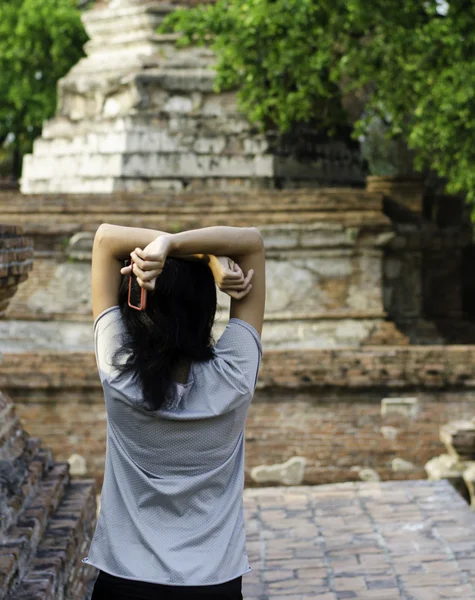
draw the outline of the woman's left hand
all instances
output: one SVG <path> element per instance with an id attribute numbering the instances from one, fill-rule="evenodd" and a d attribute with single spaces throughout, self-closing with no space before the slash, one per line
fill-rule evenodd
<path id="1" fill-rule="evenodd" d="M 133 273 L 136 275 L 138 284 L 147 290 L 154 291 L 156 280 L 162 271 L 170 249 L 170 241 L 167 235 L 163 235 L 158 237 L 143 249 L 137 248 L 130 255 L 133 262 Z M 131 275 L 131 266 L 121 268 L 122 275 Z"/>
<path id="2" fill-rule="evenodd" d="M 222 256 L 221 257 L 211 256 L 210 265 L 215 281 L 219 289 L 234 299 L 241 299 L 249 293 L 252 287 L 251 281 L 254 273 L 252 269 L 245 276 L 242 270 L 238 264 L 228 257 Z"/>

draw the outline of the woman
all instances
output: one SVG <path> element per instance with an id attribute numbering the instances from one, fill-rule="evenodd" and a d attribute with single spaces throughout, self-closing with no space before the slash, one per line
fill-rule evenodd
<path id="1" fill-rule="evenodd" d="M 242 499 L 244 476 L 244 425 L 255 387 L 262 351 L 260 339 L 265 305 L 265 258 L 262 237 L 256 228 L 213 227 L 172 234 L 158 231 L 104 224 L 96 232 L 92 260 L 92 296 L 96 358 L 107 410 L 107 438 L 106 461 L 100 513 L 88 556 L 82 560 L 100 569 L 91 600 L 242 599 L 242 575 L 251 570 L 246 554 Z M 230 321 L 218 341 L 213 347 L 211 333 L 216 307 L 216 284 L 231 296 Z M 128 306 L 127 285 L 132 268 L 140 286 L 147 291 L 146 309 L 140 312 Z M 133 265 L 122 267 L 128 257 Z"/>

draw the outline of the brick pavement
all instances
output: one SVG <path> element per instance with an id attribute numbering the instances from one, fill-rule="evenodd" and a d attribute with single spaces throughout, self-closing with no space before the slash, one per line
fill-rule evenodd
<path id="1" fill-rule="evenodd" d="M 475 515 L 447 481 L 417 481 L 355 482 L 307 487 L 245 489 L 244 497 L 249 558 L 253 571 L 243 577 L 243 592 L 245 600 L 343 600 L 356 598 L 362 600 L 475 600 Z"/>

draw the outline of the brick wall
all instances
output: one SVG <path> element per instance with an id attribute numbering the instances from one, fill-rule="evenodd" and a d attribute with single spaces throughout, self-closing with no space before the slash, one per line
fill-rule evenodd
<path id="1" fill-rule="evenodd" d="M 69 463 L 54 462 L 50 448 L 43 447 L 39 438 L 30 436 L 23 429 L 11 399 L 1 390 L 0 398 L 0 599 L 16 600 L 34 598 L 38 600 L 62 599 L 67 600 L 82 600 L 86 597 L 88 586 L 96 574 L 95 569 L 81 562 L 92 537 L 96 518 L 96 491 L 92 480 L 70 481 Z M 23 237 L 21 228 L 17 226 L 0 224 L 0 316 L 4 316 L 4 311 L 18 284 L 25 280 L 31 268 L 33 251 L 30 240 Z"/>
<path id="2" fill-rule="evenodd" d="M 265 354 L 255 397 L 250 410 L 246 431 L 246 483 L 251 486 L 250 470 L 256 465 L 280 463 L 294 456 L 304 456 L 307 460 L 304 483 L 315 484 L 359 479 L 358 467 L 372 467 L 384 479 L 425 478 L 424 465 L 429 459 L 445 451 L 439 439 L 439 426 L 451 420 L 472 417 L 475 413 L 475 347 L 441 346 L 437 347 L 371 347 L 361 350 L 270 351 Z M 15 399 L 16 409 L 26 428 L 32 435 L 39 435 L 50 446 L 58 460 L 65 460 L 74 452 L 86 457 L 89 474 L 101 485 L 105 454 L 106 416 L 94 358 L 90 353 L 55 354 L 46 352 L 28 355 L 8 354 L 0 368 L 0 385 Z M 414 416 L 397 414 L 382 415 L 382 399 L 388 396 L 418 397 L 418 407 Z M 401 458 L 414 464 L 414 470 L 393 471 L 393 458 Z"/>

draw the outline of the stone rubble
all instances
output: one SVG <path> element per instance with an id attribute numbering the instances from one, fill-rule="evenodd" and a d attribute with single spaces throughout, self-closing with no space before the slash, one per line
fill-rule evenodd
<path id="1" fill-rule="evenodd" d="M 443 454 L 428 461 L 425 466 L 429 480 L 447 479 L 460 494 L 471 506 L 475 512 L 475 419 L 452 421 L 440 427 L 440 438 L 447 450 L 448 454 Z"/>

